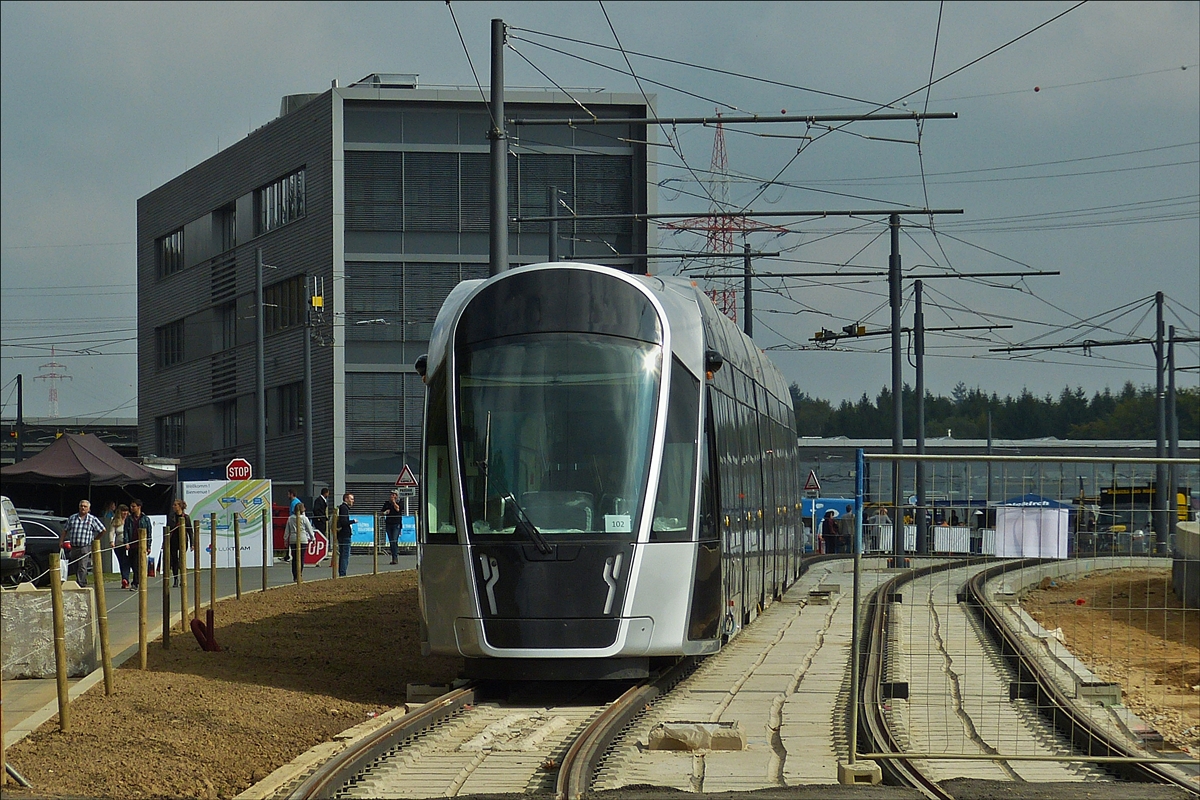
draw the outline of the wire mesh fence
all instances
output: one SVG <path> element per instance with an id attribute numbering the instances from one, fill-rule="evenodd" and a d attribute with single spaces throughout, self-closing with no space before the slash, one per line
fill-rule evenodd
<path id="1" fill-rule="evenodd" d="M 1200 748 L 1200 540 L 1193 491 L 1200 487 L 1200 463 L 1194 460 L 866 455 L 861 503 L 861 553 L 886 556 L 862 561 L 863 569 L 892 569 L 899 578 L 881 604 L 879 688 L 857 696 L 891 728 L 896 751 L 905 753 L 936 781 L 960 777 L 1039 781 L 1101 779 L 1118 764 L 1159 762 L 1196 767 Z M 896 757 L 879 751 L 862 757 Z"/>

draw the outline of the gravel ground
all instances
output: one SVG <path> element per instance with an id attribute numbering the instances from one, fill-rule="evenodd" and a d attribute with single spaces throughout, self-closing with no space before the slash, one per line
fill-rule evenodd
<path id="1" fill-rule="evenodd" d="M 1124 704 L 1158 730 L 1168 742 L 1194 756 L 1200 755 L 1200 610 L 1184 608 L 1171 589 L 1171 570 L 1133 569 L 1100 573 L 1031 592 L 1021 603 L 1045 629 L 1060 629 L 1065 645 L 1102 679 L 1121 684 Z"/>
<path id="2" fill-rule="evenodd" d="M 59 733 L 57 717 L 7 751 L 7 760 L 35 785 L 32 791 L 6 784 L 3 797 L 190 798 L 231 798 L 315 745 L 379 713 L 404 704 L 408 683 L 448 683 L 460 674 L 460 659 L 420 656 L 416 573 L 408 571 L 307 583 L 252 593 L 216 604 L 217 640 L 225 651 L 211 654 L 200 650 L 194 638 L 175 633 L 170 651 L 151 645 L 147 672 L 137 669 L 136 657 L 115 672 L 115 695 L 106 698 L 102 682 L 71 704 L 71 733 Z"/>

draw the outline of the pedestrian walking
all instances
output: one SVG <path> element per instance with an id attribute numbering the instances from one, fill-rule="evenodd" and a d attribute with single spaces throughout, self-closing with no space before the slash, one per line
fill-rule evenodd
<path id="1" fill-rule="evenodd" d="M 292 567 L 293 580 L 297 580 L 302 575 L 303 561 L 303 553 L 315 535 L 312 525 L 305 513 L 305 505 L 301 502 L 294 505 L 294 512 L 289 516 L 286 528 L 286 541 L 290 552 L 294 551 L 298 540 L 301 548 L 301 558 L 293 558 Z"/>
<path id="2" fill-rule="evenodd" d="M 112 551 L 117 560 L 123 583 L 123 588 L 127 587 L 130 565 L 124 545 L 125 527 L 125 522 L 129 514 L 129 509 L 127 505 L 121 504 L 116 507 L 112 520 L 109 525 L 108 537 Z"/>
<path id="3" fill-rule="evenodd" d="M 136 590 L 140 587 L 138 583 L 139 567 L 136 561 L 139 531 L 142 531 L 148 549 L 152 540 L 152 524 L 148 516 L 143 513 L 143 502 L 139 499 L 132 499 L 129 504 L 129 514 L 125 522 L 125 543 L 124 547 L 131 573 L 130 579 L 123 579 L 123 587 L 132 590 Z"/>
<path id="4" fill-rule="evenodd" d="M 337 525 L 338 567 L 338 577 L 345 577 L 348 571 L 351 549 L 353 526 L 355 522 L 351 517 L 351 511 L 355 499 L 353 493 L 345 492 L 343 496 L 343 500 L 337 509 L 338 515 Z"/>
<path id="5" fill-rule="evenodd" d="M 399 503 L 399 489 L 393 489 L 388 499 L 383 505 L 381 512 L 384 516 L 385 529 L 390 549 L 391 565 L 398 565 L 399 543 L 403 513 Z"/>
<path id="6" fill-rule="evenodd" d="M 93 566 L 91 547 L 97 536 L 102 535 L 105 531 L 105 526 L 100 518 L 90 513 L 91 503 L 87 500 L 80 500 L 77 513 L 68 518 L 66 525 L 66 543 L 70 549 L 69 572 L 75 574 L 78 585 L 82 587 L 87 585 L 88 576 Z"/>
<path id="7" fill-rule="evenodd" d="M 294 489 L 287 489 L 288 513 L 289 522 L 296 512 L 296 508 L 301 502 Z M 290 561 L 292 553 L 290 547 L 285 549 L 283 559 L 285 562 Z"/>

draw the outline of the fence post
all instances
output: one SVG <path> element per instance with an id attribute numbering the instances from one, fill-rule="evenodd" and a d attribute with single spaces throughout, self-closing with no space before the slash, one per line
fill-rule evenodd
<path id="1" fill-rule="evenodd" d="M 201 527 L 199 519 L 193 521 L 193 552 L 194 556 L 193 567 L 194 589 L 193 617 L 199 619 L 201 604 L 201 574 L 200 557 Z M 215 526 L 215 513 L 210 515 Z"/>
<path id="2" fill-rule="evenodd" d="M 188 618 L 188 576 L 187 553 L 189 549 L 189 531 L 186 524 L 187 518 L 183 517 L 180 521 L 179 535 L 180 539 L 180 571 L 181 631 L 186 635 L 189 623 Z"/>
<path id="3" fill-rule="evenodd" d="M 242 590 L 242 572 L 240 548 L 240 515 L 235 512 L 233 523 L 233 529 L 235 556 L 235 591 L 237 599 L 241 600 Z"/>
<path id="4" fill-rule="evenodd" d="M 210 587 L 209 610 L 215 614 L 215 603 L 218 591 L 217 578 L 217 535 L 216 514 L 212 513 L 210 517 L 211 524 L 210 529 Z M 215 639 L 214 632 L 210 629 L 209 631 L 210 639 Z"/>
<path id="5" fill-rule="evenodd" d="M 165 525 L 163 531 L 163 539 L 162 552 L 159 571 L 162 578 L 162 645 L 164 650 L 168 650 L 170 646 L 170 629 L 171 625 L 170 608 L 171 586 L 167 578 L 172 566 L 170 558 L 171 540 L 174 535 L 174 531 L 169 525 Z"/>
<path id="6" fill-rule="evenodd" d="M 857 719 L 860 705 L 859 684 L 860 655 L 859 651 L 860 635 L 860 617 L 862 542 L 864 451 L 860 447 L 856 452 L 855 487 L 855 500 L 854 504 L 855 526 L 853 549 L 853 560 L 854 566 L 852 599 L 851 670 L 850 708 L 848 733 L 849 745 L 849 765 L 855 765 L 857 758 Z"/>
<path id="7" fill-rule="evenodd" d="M 146 529 L 138 525 L 137 561 L 136 565 L 138 580 L 139 636 L 139 657 L 140 669 L 146 671 L 148 664 L 148 654 L 147 650 L 148 640 L 147 631 L 148 613 L 147 558 L 148 543 L 146 536 Z"/>
<path id="8" fill-rule="evenodd" d="M 378 559 L 380 543 L 380 538 L 379 534 L 381 517 L 377 512 L 374 516 L 373 529 L 373 545 L 372 549 L 373 561 L 373 575 L 378 575 Z"/>
<path id="9" fill-rule="evenodd" d="M 63 594 L 61 578 L 60 554 L 50 553 L 50 571 L 52 607 L 52 626 L 53 630 L 60 732 L 70 731 L 69 690 L 67 675 L 67 658 L 65 642 L 65 632 Z"/>
<path id="10" fill-rule="evenodd" d="M 266 591 L 268 584 L 268 566 L 273 557 L 271 549 L 271 541 L 273 538 L 273 523 L 271 507 L 269 500 L 264 507 L 262 517 L 263 539 L 263 557 L 261 573 L 261 585 L 262 591 Z"/>
<path id="11" fill-rule="evenodd" d="M 338 521 L 338 510 L 336 506 L 330 517 L 330 529 L 333 535 L 329 539 L 329 543 L 331 558 L 331 577 L 335 580 L 338 576 L 338 563 L 340 555 L 340 548 L 337 543 Z"/>
<path id="12" fill-rule="evenodd" d="M 94 573 L 94 587 L 101 644 L 102 664 L 106 696 L 113 695 L 113 680 L 111 659 L 110 655 L 106 596 L 103 579 L 105 574 L 101 559 L 101 549 L 99 540 L 94 540 L 92 546 L 93 562 L 97 568 Z"/>

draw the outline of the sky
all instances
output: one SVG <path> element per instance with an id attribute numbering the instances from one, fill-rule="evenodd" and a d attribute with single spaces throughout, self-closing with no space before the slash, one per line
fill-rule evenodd
<path id="1" fill-rule="evenodd" d="M 713 174 L 714 126 L 662 124 L 652 134 L 659 211 L 700 214 L 715 207 L 769 211 L 906 210 L 899 246 L 905 273 L 944 276 L 923 281 L 926 328 L 974 328 L 927 335 L 926 387 L 947 395 L 959 384 L 997 394 L 1087 392 L 1155 384 L 1154 353 L 1149 345 L 1005 353 L 994 348 L 1153 337 L 1155 292 L 1165 292 L 1165 319 L 1183 337 L 1200 333 L 1200 7 L 1199 3 L 657 3 L 653 2 L 157 3 L 5 3 L 0 8 L 0 397 L 4 418 L 15 417 L 15 375 L 25 375 L 25 416 L 49 415 L 48 390 L 56 383 L 61 417 L 136 416 L 136 200 L 277 116 L 282 95 L 320 91 L 378 72 L 417 73 L 423 86 L 489 86 L 490 19 L 510 25 L 505 62 L 506 86 L 646 92 L 659 116 L 863 114 L 877 110 L 957 112 L 957 119 L 858 122 L 833 129 L 795 124 L 724 125 L 727 169 Z M 807 394 L 836 402 L 875 394 L 891 380 L 889 336 L 869 337 L 817 348 L 814 332 L 856 323 L 876 332 L 890 327 L 886 280 L 847 273 L 884 270 L 889 260 L 885 216 L 763 219 L 764 228 L 744 234 L 755 256 L 754 339 Z M 739 260 L 658 261 L 662 273 L 694 275 L 742 269 Z M 709 249 L 703 231 L 659 230 L 661 250 L 697 252 Z M 1200 349 L 1191 343 L 1177 348 L 1178 385 L 1197 386 Z M 1041 276 L 944 277 L 983 272 L 1059 272 Z M 912 325 L 913 283 L 904 281 L 904 326 Z M 962 215 L 921 215 L 922 208 L 962 209 Z M 796 272 L 840 272 L 840 276 L 770 277 Z"/>

